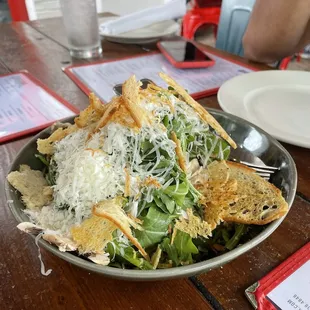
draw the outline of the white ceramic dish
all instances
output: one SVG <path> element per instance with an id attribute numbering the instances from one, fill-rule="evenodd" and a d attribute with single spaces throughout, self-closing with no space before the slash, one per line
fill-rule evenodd
<path id="1" fill-rule="evenodd" d="M 296 71 L 261 71 L 247 74 L 236 77 L 228 81 L 222 85 L 218 93 L 218 100 L 221 107 L 225 111 L 243 118 L 257 125 L 279 140 L 288 143 L 306 148 L 310 148 L 310 72 Z"/>
<path id="2" fill-rule="evenodd" d="M 112 35 L 103 33 L 99 27 L 99 32 L 101 36 L 103 36 L 106 40 L 117 43 L 130 44 L 144 44 L 156 42 L 162 38 L 178 34 L 180 29 L 180 25 L 176 22 L 172 20 L 168 20 L 170 21 L 165 21 L 151 25 L 147 27 L 130 31 L 116 35 Z M 99 19 L 99 24 L 109 21 L 118 17 L 105 17 Z"/>

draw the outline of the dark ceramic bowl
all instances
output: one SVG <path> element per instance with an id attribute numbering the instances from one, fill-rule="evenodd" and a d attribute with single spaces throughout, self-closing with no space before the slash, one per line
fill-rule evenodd
<path id="1" fill-rule="evenodd" d="M 281 189 L 284 197 L 291 208 L 295 195 L 297 183 L 297 173 L 294 161 L 290 155 L 282 145 L 261 129 L 254 125 L 240 118 L 224 112 L 212 109 L 207 109 L 232 137 L 237 145 L 250 152 L 261 159 L 267 165 L 281 168 L 273 177 L 271 181 L 274 185 Z M 190 265 L 167 269 L 151 270 L 124 270 L 107 266 L 98 265 L 68 252 L 61 252 L 54 246 L 41 239 L 39 244 L 57 256 L 73 264 L 91 271 L 115 278 L 129 280 L 138 280 L 142 281 L 159 280 L 182 277 L 187 277 L 201 273 L 205 273 L 212 269 L 219 267 L 231 261 L 256 246 L 264 240 L 280 225 L 284 217 L 271 223 L 260 233 L 254 238 L 231 251 L 211 259 Z M 16 157 L 9 170 L 14 171 L 18 169 L 21 164 L 27 164 L 34 169 L 43 169 L 42 165 L 40 161 L 34 157 L 36 150 L 36 140 L 39 138 L 46 138 L 52 129 L 48 128 L 31 139 L 28 144 L 23 147 Z M 6 182 L 6 190 L 7 200 L 10 201 L 9 206 L 14 216 L 18 222 L 29 221 L 28 217 L 23 213 L 24 206 L 20 199 L 20 195 Z M 67 121 L 73 122 L 73 117 Z"/>

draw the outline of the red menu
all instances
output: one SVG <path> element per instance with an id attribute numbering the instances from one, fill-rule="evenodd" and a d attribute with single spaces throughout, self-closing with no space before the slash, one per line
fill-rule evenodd
<path id="1" fill-rule="evenodd" d="M 226 81 L 236 76 L 258 70 L 241 63 L 236 63 L 235 61 L 226 59 L 216 54 L 208 52 L 207 54 L 215 61 L 215 65 L 207 68 L 185 69 L 179 69 L 170 64 L 168 60 L 160 53 L 156 52 L 121 59 L 105 60 L 87 64 L 70 66 L 65 68 L 64 72 L 86 93 L 94 92 L 103 102 L 109 102 L 115 95 L 113 89 L 116 85 L 121 84 L 133 74 L 135 74 L 137 79 L 148 79 L 160 86 L 165 87 L 165 83 L 158 75 L 159 72 L 163 72 L 169 75 L 187 90 L 196 99 L 209 95 L 216 94 L 220 86 Z"/>
<path id="2" fill-rule="evenodd" d="M 263 278 L 251 286 L 246 291 L 246 296 L 255 308 L 259 310 L 295 310 L 310 310 L 310 241 L 308 243 Z"/>
<path id="3" fill-rule="evenodd" d="M 0 143 L 37 131 L 49 126 L 56 121 L 78 114 L 79 110 L 72 106 L 62 98 L 50 90 L 44 85 L 33 77 L 26 71 L 0 76 Z"/>

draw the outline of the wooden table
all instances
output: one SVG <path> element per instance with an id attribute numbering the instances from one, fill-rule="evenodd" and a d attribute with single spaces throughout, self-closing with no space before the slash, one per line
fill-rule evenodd
<path id="1" fill-rule="evenodd" d="M 208 309 L 252 309 L 244 295 L 244 289 L 258 280 L 306 243 L 309 239 L 310 227 L 310 150 L 284 144 L 295 160 L 299 175 L 298 192 L 292 208 L 285 220 L 273 235 L 256 248 L 221 268 L 199 276 L 185 279 L 148 283 L 118 281 L 88 272 L 63 261 L 42 249 L 42 253 L 46 266 L 54 270 L 49 277 L 42 276 L 40 272 L 37 250 L 32 238 L 18 231 L 15 221 L 7 205 L 3 185 L 9 166 L 19 149 L 26 144 L 30 137 L 0 145 L 0 258 L 0 309 Z M 26 69 L 36 77 L 81 110 L 89 103 L 86 95 L 61 71 L 61 67 L 74 63 L 85 63 L 85 61 L 71 61 L 61 20 L 57 18 L 26 23 L 0 24 L 0 74 Z M 111 59 L 145 52 L 141 46 L 116 44 L 103 41 L 103 59 Z M 199 100 L 206 107 L 219 108 L 216 95 Z"/>

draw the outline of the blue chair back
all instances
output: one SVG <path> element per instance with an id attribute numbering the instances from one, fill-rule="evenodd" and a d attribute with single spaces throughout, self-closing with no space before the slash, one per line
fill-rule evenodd
<path id="1" fill-rule="evenodd" d="M 222 2 L 220 20 L 217 35 L 216 48 L 223 50 L 236 55 L 243 56 L 244 52 L 243 53 L 242 39 L 248 24 L 249 18 L 251 14 L 253 6 L 254 6 L 255 0 L 223 0 Z"/>
<path id="2" fill-rule="evenodd" d="M 7 0 L 0 0 L 0 23 L 7 22 L 11 21 L 11 18 L 9 9 L 8 5 Z"/>

